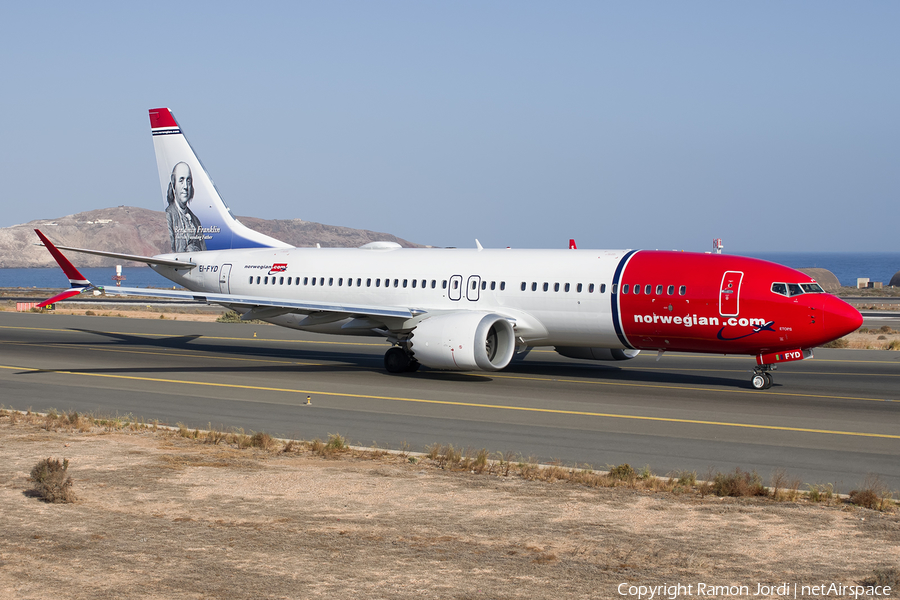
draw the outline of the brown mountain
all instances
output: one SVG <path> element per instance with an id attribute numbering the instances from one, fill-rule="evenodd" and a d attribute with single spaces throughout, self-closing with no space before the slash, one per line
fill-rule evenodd
<path id="1" fill-rule="evenodd" d="M 165 213 L 136 207 L 121 207 L 100 209 L 48 220 L 39 220 L 0 229 L 0 268 L 30 268 L 56 266 L 48 251 L 37 244 L 39 240 L 33 230 L 38 227 L 53 242 L 60 245 L 148 256 L 167 252 L 169 247 Z M 357 247 L 373 241 L 394 241 L 405 247 L 419 246 L 389 234 L 309 222 L 298 219 L 286 220 L 267 220 L 240 216 L 241 221 L 250 228 L 298 247 L 312 247 L 318 243 L 323 247 Z M 122 261 L 70 252 L 66 254 L 76 266 L 89 267 L 112 266 Z M 125 266 L 141 266 L 138 262 Z"/>

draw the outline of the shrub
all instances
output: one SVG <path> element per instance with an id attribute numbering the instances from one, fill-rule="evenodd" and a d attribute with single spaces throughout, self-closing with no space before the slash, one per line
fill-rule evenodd
<path id="1" fill-rule="evenodd" d="M 712 484 L 712 491 L 718 496 L 746 497 L 755 496 L 768 496 L 768 489 L 763 485 L 760 477 L 755 471 L 751 472 L 743 471 L 737 467 L 734 472 L 730 474 L 717 473 L 714 478 Z"/>
<path id="2" fill-rule="evenodd" d="M 838 338 L 827 343 L 822 346 L 824 348 L 848 348 L 850 345 L 849 341 L 845 338 Z"/>
<path id="3" fill-rule="evenodd" d="M 880 328 L 880 330 L 881 332 L 886 333 L 892 333 L 893 331 L 891 327 L 887 325 L 885 325 Z"/>
<path id="4" fill-rule="evenodd" d="M 271 435 L 264 432 L 255 432 L 250 439 L 250 446 L 269 451 L 275 448 L 277 444 L 275 440 Z"/>
<path id="5" fill-rule="evenodd" d="M 228 311 L 220 315 L 216 320 L 216 322 L 221 323 L 241 323 L 241 315 L 235 311 Z"/>
<path id="6" fill-rule="evenodd" d="M 849 499 L 850 503 L 866 508 L 873 509 L 877 507 L 879 499 L 878 495 L 870 488 L 860 490 L 852 490 L 849 495 Z"/>
<path id="7" fill-rule="evenodd" d="M 900 350 L 900 340 L 895 339 L 890 342 L 886 347 L 887 350 Z"/>
<path id="8" fill-rule="evenodd" d="M 73 481 L 67 474 L 69 463 L 68 459 L 61 460 L 48 458 L 37 463 L 33 468 L 29 479 L 35 483 L 32 493 L 49 503 L 68 503 L 75 502 L 76 498 L 72 489 Z"/>
<path id="9" fill-rule="evenodd" d="M 822 485 L 809 485 L 810 490 L 808 495 L 811 502 L 830 502 L 833 497 L 833 485 L 829 483 Z"/>
<path id="10" fill-rule="evenodd" d="M 634 478 L 636 474 L 633 468 L 627 463 L 620 464 L 609 469 L 609 477 L 622 481 L 627 481 Z"/>
<path id="11" fill-rule="evenodd" d="M 335 451 L 339 451 L 347 449 L 348 446 L 344 437 L 339 434 L 335 433 L 336 434 L 329 434 L 329 438 L 325 448 Z"/>

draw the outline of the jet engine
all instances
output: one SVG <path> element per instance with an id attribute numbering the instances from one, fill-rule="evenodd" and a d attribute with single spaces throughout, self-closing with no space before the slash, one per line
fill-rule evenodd
<path id="1" fill-rule="evenodd" d="M 494 371 L 503 369 L 511 362 L 515 349 L 515 335 L 510 321 L 500 315 L 482 312 L 456 312 L 430 317 L 419 323 L 409 337 L 408 348 L 416 361 L 430 368 L 448 370 L 471 370 Z"/>
<path id="2" fill-rule="evenodd" d="M 560 355 L 571 358 L 600 361 L 616 361 L 632 359 L 639 354 L 640 350 L 613 348 L 572 347 L 571 347 L 555 347 L 555 349 Z"/>

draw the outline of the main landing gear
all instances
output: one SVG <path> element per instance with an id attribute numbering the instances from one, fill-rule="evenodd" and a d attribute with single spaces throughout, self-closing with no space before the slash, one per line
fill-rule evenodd
<path id="1" fill-rule="evenodd" d="M 390 373 L 416 372 L 419 368 L 421 364 L 416 360 L 402 348 L 398 346 L 393 346 L 384 354 L 384 361 L 385 369 Z"/>
<path id="2" fill-rule="evenodd" d="M 754 389 L 760 390 L 769 389 L 773 383 L 773 378 L 770 372 L 776 369 L 776 365 L 767 365 L 760 365 L 754 368 L 754 374 L 751 380 L 751 384 Z"/>

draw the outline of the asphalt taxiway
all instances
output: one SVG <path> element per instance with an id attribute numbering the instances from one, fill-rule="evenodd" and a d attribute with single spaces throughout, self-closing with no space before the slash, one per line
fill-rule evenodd
<path id="1" fill-rule="evenodd" d="M 422 450 L 434 443 L 512 453 L 522 457 L 602 468 L 626 462 L 637 468 L 647 465 L 658 475 L 688 469 L 702 477 L 712 470 L 755 469 L 767 480 L 778 468 L 805 484 L 832 483 L 844 494 L 874 474 L 895 491 L 900 489 L 900 352 L 816 349 L 816 359 L 780 366 L 771 389 L 757 392 L 749 387 L 753 358 L 674 354 L 646 354 L 622 363 L 573 361 L 548 351 L 535 351 L 500 373 L 458 373 L 421 370 L 416 374 L 390 375 L 383 371 L 382 356 L 388 345 L 377 338 L 328 337 L 262 325 L 208 323 L 0 312 L 0 403 L 6 407 L 87 411 L 99 415 L 123 415 L 192 427 L 236 427 L 306 440 L 339 432 L 353 443 Z"/>

